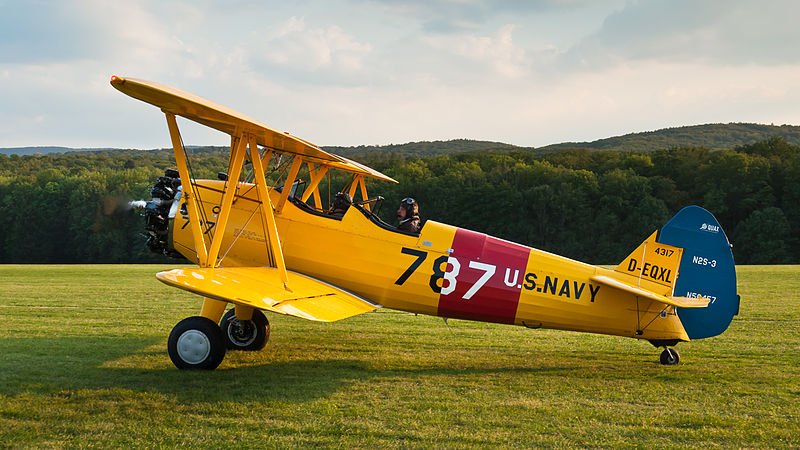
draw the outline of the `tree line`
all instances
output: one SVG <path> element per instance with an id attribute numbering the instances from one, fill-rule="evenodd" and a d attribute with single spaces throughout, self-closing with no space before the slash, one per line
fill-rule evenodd
<path id="1" fill-rule="evenodd" d="M 643 152 L 600 151 L 589 149 L 565 149 L 550 151 L 507 150 L 418 157 L 389 152 L 365 152 L 358 160 L 396 179 L 400 183 L 370 182 L 370 195 L 379 194 L 387 199 L 379 214 L 390 224 L 400 199 L 411 196 L 419 200 L 422 218 L 460 226 L 591 263 L 615 264 L 684 206 L 696 203 L 716 215 L 731 241 L 737 264 L 800 263 L 800 148 L 777 138 L 725 150 L 711 150 L 705 147 L 685 147 Z M 149 190 L 165 168 L 175 167 L 171 151 L 120 150 L 100 152 L 74 152 L 58 155 L 0 156 L 0 263 L 134 263 L 166 261 L 144 248 L 143 218 L 127 204 L 132 199 L 149 199 Z M 227 162 L 227 149 L 194 148 L 193 169 L 197 177 L 214 178 Z M 335 190 L 345 180 L 341 175 L 332 181 Z"/>

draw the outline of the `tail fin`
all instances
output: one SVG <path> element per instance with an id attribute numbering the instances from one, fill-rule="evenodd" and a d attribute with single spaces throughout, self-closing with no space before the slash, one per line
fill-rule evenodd
<path id="1" fill-rule="evenodd" d="M 672 297 L 683 249 L 678 247 L 659 242 L 657 238 L 659 232 L 654 232 L 616 267 L 615 272 L 626 275 L 623 280 L 638 287 L 643 287 L 664 296 Z"/>
<path id="2" fill-rule="evenodd" d="M 727 329 L 733 317 L 738 314 L 740 298 L 737 294 L 735 266 L 730 244 L 722 228 L 714 216 L 706 210 L 697 206 L 688 206 L 679 211 L 659 232 L 657 242 L 683 249 L 679 267 L 679 272 L 674 283 L 673 295 L 692 298 L 700 296 L 710 299 L 709 304 L 707 308 L 678 308 L 678 315 L 690 339 L 699 339 L 719 335 Z"/>

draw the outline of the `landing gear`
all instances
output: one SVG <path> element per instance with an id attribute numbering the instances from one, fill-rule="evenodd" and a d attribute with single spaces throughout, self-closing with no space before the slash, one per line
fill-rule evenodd
<path id="1" fill-rule="evenodd" d="M 269 339 L 270 327 L 268 320 L 262 312 L 258 310 L 253 310 L 252 320 L 238 320 L 235 314 L 235 308 L 228 311 L 223 317 L 220 323 L 220 328 L 226 344 L 227 348 L 232 350 L 255 351 L 263 349 Z"/>
<path id="2" fill-rule="evenodd" d="M 672 348 L 665 347 L 660 356 L 660 363 L 663 365 L 675 365 L 679 363 L 680 359 L 679 354 L 676 349 Z"/>
<path id="3" fill-rule="evenodd" d="M 168 353 L 174 365 L 180 369 L 193 369 L 214 370 L 222 361 L 226 351 L 225 340 L 219 327 L 210 319 L 199 316 L 194 316 L 182 320 L 174 327 L 168 339 Z"/>
<path id="4" fill-rule="evenodd" d="M 670 348 L 678 344 L 681 340 L 673 339 L 668 339 L 666 340 L 649 340 L 650 343 L 657 348 L 662 347 L 664 348 L 660 356 L 660 363 L 663 365 L 675 365 L 679 363 L 680 357 L 676 349 Z"/>

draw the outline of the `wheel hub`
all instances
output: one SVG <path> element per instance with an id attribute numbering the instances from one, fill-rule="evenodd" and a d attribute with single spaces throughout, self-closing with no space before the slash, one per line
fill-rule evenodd
<path id="1" fill-rule="evenodd" d="M 256 327 L 253 322 L 248 320 L 244 321 L 240 321 L 236 318 L 232 318 L 227 329 L 227 333 L 229 338 L 235 345 L 244 347 L 254 342 L 257 336 L 257 332 Z"/>
<path id="2" fill-rule="evenodd" d="M 211 349 L 211 343 L 209 339 L 205 334 L 198 330 L 188 330 L 179 336 L 177 343 L 177 352 L 181 359 L 190 364 L 198 364 L 202 362 L 209 356 Z"/>

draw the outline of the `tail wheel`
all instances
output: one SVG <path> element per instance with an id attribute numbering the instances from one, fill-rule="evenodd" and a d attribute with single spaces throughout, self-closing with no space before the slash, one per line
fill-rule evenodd
<path id="1" fill-rule="evenodd" d="M 662 352 L 660 356 L 660 363 L 663 365 L 675 365 L 679 363 L 680 359 L 679 354 L 676 349 L 672 348 L 665 348 Z"/>
<path id="2" fill-rule="evenodd" d="M 222 318 L 219 328 L 221 329 L 227 348 L 232 350 L 255 351 L 263 349 L 269 339 L 270 329 L 269 321 L 261 311 L 255 309 L 251 320 L 247 320 L 241 321 L 235 316 L 235 308 L 229 310 Z"/>
<path id="3" fill-rule="evenodd" d="M 223 359 L 226 351 L 225 340 L 219 327 L 210 319 L 198 316 L 182 319 L 173 329 L 168 340 L 168 351 L 170 358 L 176 367 L 180 369 L 195 369 L 212 370 L 219 366 Z"/>

